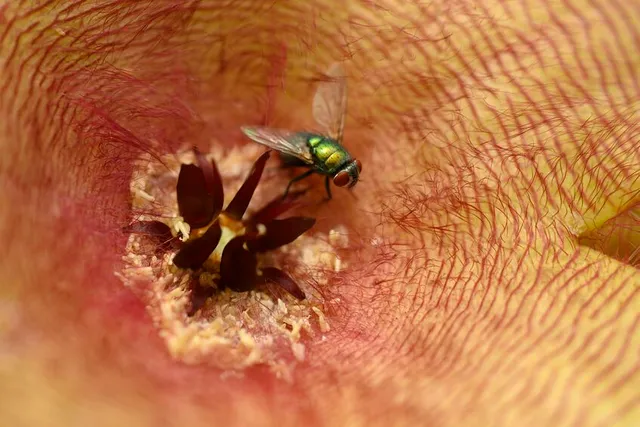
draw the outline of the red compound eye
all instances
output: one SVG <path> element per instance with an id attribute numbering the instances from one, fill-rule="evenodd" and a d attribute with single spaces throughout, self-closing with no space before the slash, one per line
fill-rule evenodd
<path id="1" fill-rule="evenodd" d="M 340 172 L 334 176 L 333 181 L 336 186 L 341 187 L 347 186 L 350 183 L 351 179 L 349 175 L 346 171 L 342 171 Z"/>
<path id="2" fill-rule="evenodd" d="M 356 160 L 354 161 L 359 174 L 361 173 L 362 169 L 362 165 L 360 161 L 358 160 Z"/>

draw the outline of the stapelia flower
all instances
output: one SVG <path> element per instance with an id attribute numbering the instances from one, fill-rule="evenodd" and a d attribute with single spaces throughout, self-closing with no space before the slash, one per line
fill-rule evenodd
<path id="1" fill-rule="evenodd" d="M 591 427 L 640 425 L 640 372 L 638 361 L 640 286 L 639 180 L 640 83 L 638 1 L 367 1 L 71 0 L 9 1 L 0 3 L 0 237 L 0 410 L 3 426 L 189 426 L 393 426 Z M 113 274 L 120 271 L 126 238 L 118 229 L 131 215 L 129 184 L 138 160 L 149 153 L 175 153 L 179 141 L 216 141 L 219 146 L 241 144 L 240 125 L 275 124 L 294 130 L 311 120 L 309 107 L 315 84 L 330 61 L 343 60 L 350 79 L 345 143 L 369 171 L 350 197 L 336 197 L 313 214 L 349 231 L 342 259 L 347 266 L 319 284 L 331 330 L 304 337 L 308 354 L 289 384 L 257 367 L 230 372 L 205 365 L 189 366 L 169 356 L 145 304 Z M 161 239 L 167 228 L 141 224 Z"/>
<path id="2" fill-rule="evenodd" d="M 125 232 L 145 234 L 156 240 L 158 252 L 178 248 L 173 262 L 178 268 L 199 270 L 217 248 L 221 255 L 218 261 L 218 288 L 226 288 L 236 291 L 247 291 L 262 286 L 277 296 L 279 287 L 300 300 L 305 298 L 304 293 L 293 279 L 276 267 L 258 268 L 258 254 L 273 250 L 292 242 L 316 224 L 313 218 L 296 216 L 283 219 L 276 218 L 294 206 L 295 201 L 302 193 L 292 193 L 285 198 L 278 197 L 248 218 L 243 218 L 261 177 L 270 153 L 266 152 L 257 159 L 244 182 L 227 207 L 223 211 L 224 191 L 221 177 L 214 160 L 208 161 L 205 156 L 194 147 L 196 164 L 181 164 L 176 190 L 179 213 L 192 230 L 190 238 L 184 243 L 172 235 L 171 228 L 161 221 L 138 221 L 124 228 Z M 211 287 L 202 288 L 197 281 L 192 281 L 192 314 L 215 290 Z M 221 244 L 224 232 L 233 236 Z"/>

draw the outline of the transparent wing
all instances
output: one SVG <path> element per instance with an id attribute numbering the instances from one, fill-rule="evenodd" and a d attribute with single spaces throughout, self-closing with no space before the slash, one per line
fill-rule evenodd
<path id="1" fill-rule="evenodd" d="M 308 164 L 313 164 L 313 158 L 304 138 L 297 133 L 292 131 L 262 127 L 246 127 L 240 127 L 245 135 L 254 141 L 278 151 L 295 157 L 303 161 Z"/>
<path id="2" fill-rule="evenodd" d="M 325 128 L 330 136 L 340 142 L 342 141 L 346 109 L 347 107 L 347 87 L 346 76 L 343 68 L 340 63 L 334 63 L 326 73 L 330 80 L 321 82 L 316 92 L 313 102 L 313 115 L 318 124 Z"/>

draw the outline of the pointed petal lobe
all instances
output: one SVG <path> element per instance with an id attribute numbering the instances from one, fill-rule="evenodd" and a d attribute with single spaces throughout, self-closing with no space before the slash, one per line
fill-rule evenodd
<path id="1" fill-rule="evenodd" d="M 242 236 L 233 239 L 227 244 L 223 252 L 220 266 L 221 286 L 237 291 L 249 291 L 255 287 L 257 280 L 257 260 L 255 254 L 245 249 L 246 237 Z"/>
<path id="2" fill-rule="evenodd" d="M 268 267 L 263 269 L 262 270 L 262 275 L 260 278 L 260 283 L 265 285 L 271 292 L 274 296 L 278 296 L 277 289 L 273 289 L 275 286 L 285 290 L 299 300 L 305 299 L 305 295 L 304 293 L 293 279 L 285 273 L 279 269 L 274 267 Z"/>
<path id="3" fill-rule="evenodd" d="M 248 248 L 254 252 L 262 252 L 269 251 L 292 242 L 308 230 L 314 225 L 316 220 L 308 217 L 292 217 L 280 220 L 273 220 L 265 224 L 266 228 L 266 233 L 254 240 L 247 242 Z"/>
<path id="4" fill-rule="evenodd" d="M 216 288 L 210 287 L 205 287 L 200 284 L 197 279 L 193 279 L 190 285 L 191 289 L 191 306 L 188 312 L 187 311 L 188 316 L 193 316 L 199 309 L 203 307 L 209 297 L 213 296 Z"/>
<path id="5" fill-rule="evenodd" d="M 207 161 L 206 156 L 199 151 L 195 146 L 194 148 L 194 153 L 195 153 L 198 165 L 203 172 L 207 191 L 212 198 L 213 202 L 213 217 L 217 217 L 222 210 L 224 199 L 224 192 L 222 180 L 217 167 L 215 160 Z"/>
<path id="6" fill-rule="evenodd" d="M 172 236 L 170 227 L 163 223 L 159 221 L 139 221 L 131 224 L 127 226 L 123 227 L 122 231 L 126 233 L 143 234 L 160 237 L 170 239 Z"/>
<path id="7" fill-rule="evenodd" d="M 230 216 L 236 219 L 241 220 L 250 202 L 256 188 L 260 180 L 267 161 L 270 155 L 269 150 L 260 156 L 255 162 L 251 171 L 234 197 L 227 207 L 225 212 Z"/>
<path id="8" fill-rule="evenodd" d="M 214 205 L 213 196 L 208 193 L 206 181 L 203 171 L 198 166 L 183 164 L 180 170 L 177 185 L 177 199 L 180 214 L 189 225 L 193 228 L 200 228 L 205 226 L 214 218 Z"/>
<path id="9" fill-rule="evenodd" d="M 139 221 L 122 228 L 122 231 L 126 233 L 142 234 L 150 237 L 158 243 L 156 250 L 157 253 L 161 253 L 173 247 L 177 247 L 179 243 L 178 239 L 172 236 L 170 227 L 159 221 Z"/>
<path id="10" fill-rule="evenodd" d="M 201 267 L 217 246 L 222 235 L 222 231 L 218 221 L 215 221 L 210 227 L 201 237 L 187 242 L 183 246 L 173 259 L 173 263 L 180 268 L 184 268 L 197 269 Z"/>
<path id="11" fill-rule="evenodd" d="M 252 224 L 264 224 L 276 218 L 280 215 L 289 210 L 294 206 L 297 199 L 303 195 L 307 191 L 303 190 L 301 191 L 291 192 L 283 199 L 281 195 L 270 202 L 252 216 L 248 221 Z"/>

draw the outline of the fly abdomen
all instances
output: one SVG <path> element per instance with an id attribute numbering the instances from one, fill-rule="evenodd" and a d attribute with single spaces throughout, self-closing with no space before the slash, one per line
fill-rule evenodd
<path id="1" fill-rule="evenodd" d="M 337 169 L 341 166 L 346 162 L 346 158 L 344 150 L 336 150 L 325 160 L 325 164 L 327 168 L 333 171 Z"/>

